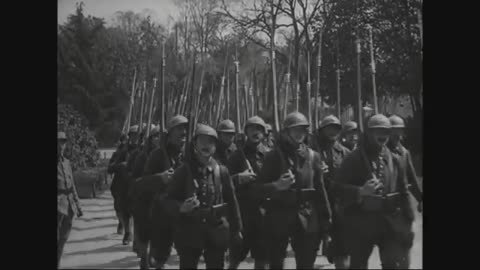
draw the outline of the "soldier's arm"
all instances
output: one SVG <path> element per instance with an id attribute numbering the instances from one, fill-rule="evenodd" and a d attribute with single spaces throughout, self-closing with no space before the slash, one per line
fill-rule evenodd
<path id="1" fill-rule="evenodd" d="M 314 160 L 313 164 L 314 174 L 314 188 L 318 191 L 320 202 L 320 212 L 323 218 L 327 220 L 332 219 L 332 210 L 330 201 L 324 180 L 323 175 L 323 171 L 320 166 L 321 166 L 321 159 L 320 155 L 316 152 L 314 152 Z"/>
<path id="2" fill-rule="evenodd" d="M 411 185 L 411 190 L 412 194 L 418 202 L 422 202 L 422 194 L 423 194 L 421 186 L 416 175 L 416 172 L 414 167 L 413 164 L 410 152 L 407 149 L 405 154 L 406 156 L 405 161 L 406 159 L 406 170 L 408 183 Z"/>
<path id="3" fill-rule="evenodd" d="M 258 183 L 255 188 L 255 194 L 257 198 L 262 199 L 270 196 L 276 189 L 273 183 L 275 181 L 279 178 L 280 174 L 279 166 L 281 163 L 279 159 L 278 155 L 276 155 L 276 151 L 271 151 L 266 154 L 262 169 L 260 171 L 257 177 Z"/>
<path id="4" fill-rule="evenodd" d="M 186 171 L 184 166 L 180 166 L 180 167 L 176 169 L 169 184 L 166 189 L 167 196 L 165 202 L 165 206 L 167 210 L 172 217 L 177 218 L 180 216 L 180 207 L 183 203 L 185 199 L 183 192 L 185 188 L 185 180 L 187 176 Z"/>
<path id="5" fill-rule="evenodd" d="M 347 206 L 361 202 L 361 198 L 360 191 L 361 187 L 354 184 L 355 177 L 359 177 L 358 172 L 359 174 L 359 166 L 355 166 L 356 163 L 357 165 L 360 161 L 358 157 L 355 153 L 351 153 L 350 155 L 346 156 L 339 169 L 336 173 L 333 183 L 334 183 L 333 190 L 336 197 L 340 198 L 344 206 Z"/>
<path id="6" fill-rule="evenodd" d="M 73 193 L 73 197 L 78 209 L 81 211 L 80 202 L 78 194 L 76 187 L 76 184 L 74 180 L 73 175 L 69 175 L 71 176 L 70 179 L 72 179 Z M 72 170 L 70 162 L 68 162 L 69 170 L 69 172 L 72 172 Z"/>
<path id="7" fill-rule="evenodd" d="M 241 217 L 239 205 L 237 200 L 234 186 L 228 170 L 226 167 L 223 167 L 222 177 L 223 183 L 222 182 L 223 188 L 223 194 L 225 200 L 228 204 L 229 211 L 229 215 L 231 219 L 231 231 L 235 233 L 243 230 Z"/>
<path id="8" fill-rule="evenodd" d="M 114 172 L 114 166 L 113 166 L 116 162 L 116 160 L 118 156 L 118 150 L 114 152 L 111 157 L 109 161 L 109 162 L 108 166 L 107 171 L 109 174 L 113 174 Z"/>

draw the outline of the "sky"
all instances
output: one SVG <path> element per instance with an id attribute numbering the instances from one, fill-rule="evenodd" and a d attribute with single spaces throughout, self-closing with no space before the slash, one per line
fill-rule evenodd
<path id="1" fill-rule="evenodd" d="M 62 24 L 67 21 L 67 16 L 75 12 L 77 2 L 84 1 L 84 14 L 102 18 L 108 23 L 112 15 L 117 11 L 126 11 L 131 10 L 135 12 L 140 12 L 145 9 L 151 9 L 154 13 L 153 19 L 163 24 L 166 24 L 169 15 L 173 17 L 177 16 L 177 10 L 174 3 L 174 0 L 57 0 L 57 5 L 58 9 L 57 18 L 58 24 Z"/>

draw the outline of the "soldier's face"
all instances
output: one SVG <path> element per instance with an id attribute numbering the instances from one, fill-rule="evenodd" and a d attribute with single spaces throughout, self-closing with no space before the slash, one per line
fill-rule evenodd
<path id="1" fill-rule="evenodd" d="M 195 149 L 198 154 L 199 155 L 204 158 L 208 158 L 212 156 L 215 153 L 216 149 L 216 141 L 213 137 L 205 135 L 200 135 L 196 137 L 195 144 Z"/>
<path id="2" fill-rule="evenodd" d="M 373 128 L 375 129 L 370 129 L 370 132 L 373 143 L 380 147 L 381 147 L 385 146 L 388 141 L 391 134 L 391 130 L 390 129 L 382 128 Z"/>
<path id="3" fill-rule="evenodd" d="M 353 144 L 356 144 L 358 141 L 358 133 L 355 131 L 351 131 L 345 134 L 345 138 L 346 142 Z"/>
<path id="4" fill-rule="evenodd" d="M 254 143 L 259 143 L 264 137 L 264 128 L 258 125 L 251 125 L 246 128 L 246 133 L 248 140 Z"/>
<path id="5" fill-rule="evenodd" d="M 160 137 L 159 135 L 156 135 L 152 136 L 152 143 L 154 147 L 159 147 L 160 145 Z"/>
<path id="6" fill-rule="evenodd" d="M 234 142 L 235 134 L 236 133 L 226 133 L 222 132 L 220 133 L 219 134 L 219 140 L 225 145 L 230 145 Z"/>
<path id="7" fill-rule="evenodd" d="M 131 133 L 130 133 L 128 138 L 128 142 L 131 144 L 135 143 L 138 139 L 138 133 L 134 132 L 133 132 Z"/>
<path id="8" fill-rule="evenodd" d="M 334 125 L 329 125 L 323 128 L 324 135 L 330 140 L 333 141 L 337 140 L 339 136 L 341 131 L 341 127 Z"/>
<path id="9" fill-rule="evenodd" d="M 308 134 L 308 127 L 298 126 L 297 127 L 289 128 L 288 131 L 289 136 L 294 143 L 299 144 L 304 142 Z"/>
<path id="10" fill-rule="evenodd" d="M 63 155 L 66 147 L 66 140 L 60 139 L 61 140 L 57 140 L 57 150 L 60 155 Z"/>
<path id="11" fill-rule="evenodd" d="M 180 126 L 173 127 L 170 131 L 170 137 L 172 141 L 172 143 L 180 147 L 184 145 L 185 145 L 186 141 L 187 130 L 187 126 L 185 125 L 178 125 Z"/>
<path id="12" fill-rule="evenodd" d="M 393 128 L 391 129 L 391 133 L 390 140 L 391 140 L 395 143 L 397 143 L 403 140 L 405 132 L 403 128 Z"/>

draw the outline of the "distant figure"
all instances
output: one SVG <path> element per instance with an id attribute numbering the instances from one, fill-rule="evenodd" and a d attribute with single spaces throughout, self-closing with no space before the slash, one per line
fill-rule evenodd
<path id="1" fill-rule="evenodd" d="M 60 259 L 63 253 L 64 246 L 68 239 L 72 226 L 74 216 L 81 217 L 83 214 L 81 209 L 77 192 L 73 177 L 70 161 L 64 157 L 64 151 L 66 146 L 67 140 L 65 132 L 58 132 L 57 137 L 57 217 L 57 268 L 59 268 Z"/>

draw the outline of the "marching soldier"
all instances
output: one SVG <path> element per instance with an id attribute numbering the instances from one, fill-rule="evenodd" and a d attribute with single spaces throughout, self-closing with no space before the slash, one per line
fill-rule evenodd
<path id="1" fill-rule="evenodd" d="M 343 128 L 342 144 L 351 151 L 352 151 L 356 148 L 358 141 L 359 132 L 357 123 L 353 121 L 349 121 L 347 122 L 346 122 Z"/>
<path id="2" fill-rule="evenodd" d="M 145 144 L 142 151 L 137 156 L 135 160 L 131 176 L 133 182 L 129 191 L 129 205 L 131 213 L 134 219 L 134 228 L 133 251 L 136 252 L 141 259 L 141 263 L 140 267 L 143 268 L 147 267 L 148 233 L 148 229 L 144 227 L 149 225 L 148 220 L 150 210 L 148 201 L 142 196 L 145 190 L 151 190 L 148 185 L 145 185 L 146 182 L 141 179 L 148 156 L 154 150 L 160 146 L 160 132 L 159 127 L 155 127 L 152 131 Z M 147 201 L 147 205 L 142 203 Z"/>
<path id="3" fill-rule="evenodd" d="M 378 245 L 382 269 L 408 269 L 409 265 L 408 255 L 413 244 L 413 238 L 412 223 L 414 218 L 413 211 L 410 204 L 406 179 L 406 171 L 404 162 L 390 152 L 386 145 L 391 133 L 391 124 L 389 119 L 383 115 L 378 114 L 371 117 L 367 123 L 367 130 L 360 140 L 359 147 L 346 157 L 336 175 L 336 192 L 344 207 L 343 239 L 347 251 L 351 258 L 350 265 L 351 269 L 367 269 L 368 261 L 373 249 L 374 245 Z"/>
<path id="4" fill-rule="evenodd" d="M 403 139 L 405 135 L 405 124 L 403 119 L 395 115 L 391 115 L 389 119 L 392 126 L 392 133 L 390 137 L 389 141 L 387 145 L 392 153 L 398 155 L 405 162 L 407 171 L 407 178 L 411 193 L 419 203 L 417 208 L 419 212 L 422 212 L 422 193 L 422 189 L 417 177 L 415 168 L 414 168 L 411 156 L 410 151 L 405 148 L 402 143 Z"/>
<path id="5" fill-rule="evenodd" d="M 266 126 L 267 133 L 265 137 L 265 143 L 268 148 L 272 149 L 274 146 L 275 138 L 274 140 L 273 130 L 270 124 L 266 124 L 265 126 Z"/>
<path id="6" fill-rule="evenodd" d="M 263 198 L 270 197 L 266 213 L 266 224 L 268 231 L 269 263 L 271 269 L 283 269 L 283 263 L 286 256 L 286 249 L 290 239 L 295 256 L 297 269 L 312 269 L 315 261 L 318 248 L 318 239 L 327 231 L 331 221 L 331 211 L 323 179 L 320 155 L 305 144 L 308 133 L 309 122 L 304 115 L 297 111 L 288 115 L 284 122 L 282 131 L 275 149 L 266 155 L 263 167 L 258 177 L 261 184 L 258 188 L 258 197 Z"/>
<path id="7" fill-rule="evenodd" d="M 207 269 L 223 269 L 225 252 L 229 244 L 231 234 L 236 239 L 241 239 L 241 219 L 234 188 L 227 169 L 223 165 L 219 165 L 213 158 L 217 137 L 216 130 L 206 125 L 198 124 L 192 142 L 192 158 L 174 172 L 172 181 L 167 193 L 171 203 L 170 211 L 175 218 L 175 229 L 174 233 L 175 243 L 180 259 L 180 269 L 196 269 L 201 255 L 203 254 Z"/>
<path id="8" fill-rule="evenodd" d="M 217 127 L 217 131 L 219 138 L 219 142 L 215 154 L 215 159 L 223 165 L 227 165 L 227 161 L 230 157 L 237 149 L 237 147 L 234 142 L 236 132 L 234 123 L 230 120 L 227 119 L 222 121 Z"/>
<path id="9" fill-rule="evenodd" d="M 241 216 L 243 223 L 243 229 L 242 234 L 244 238 L 240 245 L 232 245 L 229 258 L 230 262 L 229 269 L 237 269 L 239 265 L 246 257 L 250 251 L 251 257 L 255 259 L 254 269 L 265 269 L 267 262 L 267 248 L 265 242 L 263 220 L 264 210 L 254 197 L 254 185 L 256 181 L 256 177 L 262 168 L 264 156 L 270 149 L 263 144 L 264 137 L 267 133 L 264 120 L 256 115 L 248 119 L 244 129 L 247 136 L 247 140 L 244 146 L 236 151 L 228 161 L 228 168 L 234 184 L 238 201 L 240 206 Z"/>
<path id="10" fill-rule="evenodd" d="M 109 162 L 108 173 L 112 174 L 113 172 L 114 175 L 110 189 L 114 200 L 114 208 L 120 223 L 117 229 L 117 233 L 121 233 L 123 227 L 124 233 L 123 244 L 127 245 L 132 241 L 131 228 L 131 219 L 130 212 L 128 208 L 128 193 L 130 182 L 130 177 L 127 168 L 127 163 L 132 152 L 136 150 L 137 144 L 136 146 L 137 133 L 138 131 L 136 126 L 133 126 L 129 131 L 128 144 L 124 147 L 115 152 Z"/>
<path id="11" fill-rule="evenodd" d="M 171 118 L 167 126 L 167 133 L 166 140 L 161 143 L 160 147 L 155 150 L 150 154 L 145 167 L 144 176 L 142 181 L 147 181 L 146 186 L 152 186 L 142 193 L 141 197 L 144 202 L 144 208 L 150 210 L 151 208 L 150 231 L 150 254 L 153 259 L 150 263 L 158 268 L 162 268 L 165 263 L 169 258 L 173 244 L 173 231 L 171 219 L 166 212 L 163 205 L 163 200 L 165 196 L 165 189 L 174 171 L 183 163 L 188 125 L 188 119 L 180 114 Z"/>
<path id="12" fill-rule="evenodd" d="M 329 115 L 322 120 L 319 127 L 317 142 L 318 149 L 316 149 L 320 154 L 326 166 L 324 168 L 324 179 L 327 189 L 332 209 L 333 219 L 332 217 L 333 223 L 331 234 L 332 241 L 329 246 L 330 247 L 326 249 L 328 242 L 326 238 L 323 247 L 323 254 L 325 254 L 330 262 L 335 264 L 335 269 L 348 269 L 348 257 L 340 239 L 341 235 L 339 224 L 341 222 L 342 210 L 340 206 L 336 203 L 330 188 L 336 172 L 344 159 L 350 152 L 347 148 L 341 145 L 338 140 L 342 129 L 342 127 L 339 119 L 333 115 Z"/>
<path id="13" fill-rule="evenodd" d="M 71 165 L 69 160 L 64 157 L 64 153 L 67 141 L 67 138 L 65 132 L 58 132 L 57 135 L 57 208 L 57 268 L 59 268 L 60 260 L 63 253 L 64 246 L 68 239 L 72 226 L 73 220 L 75 215 L 79 217 L 83 216 L 75 184 L 73 178 Z"/>

